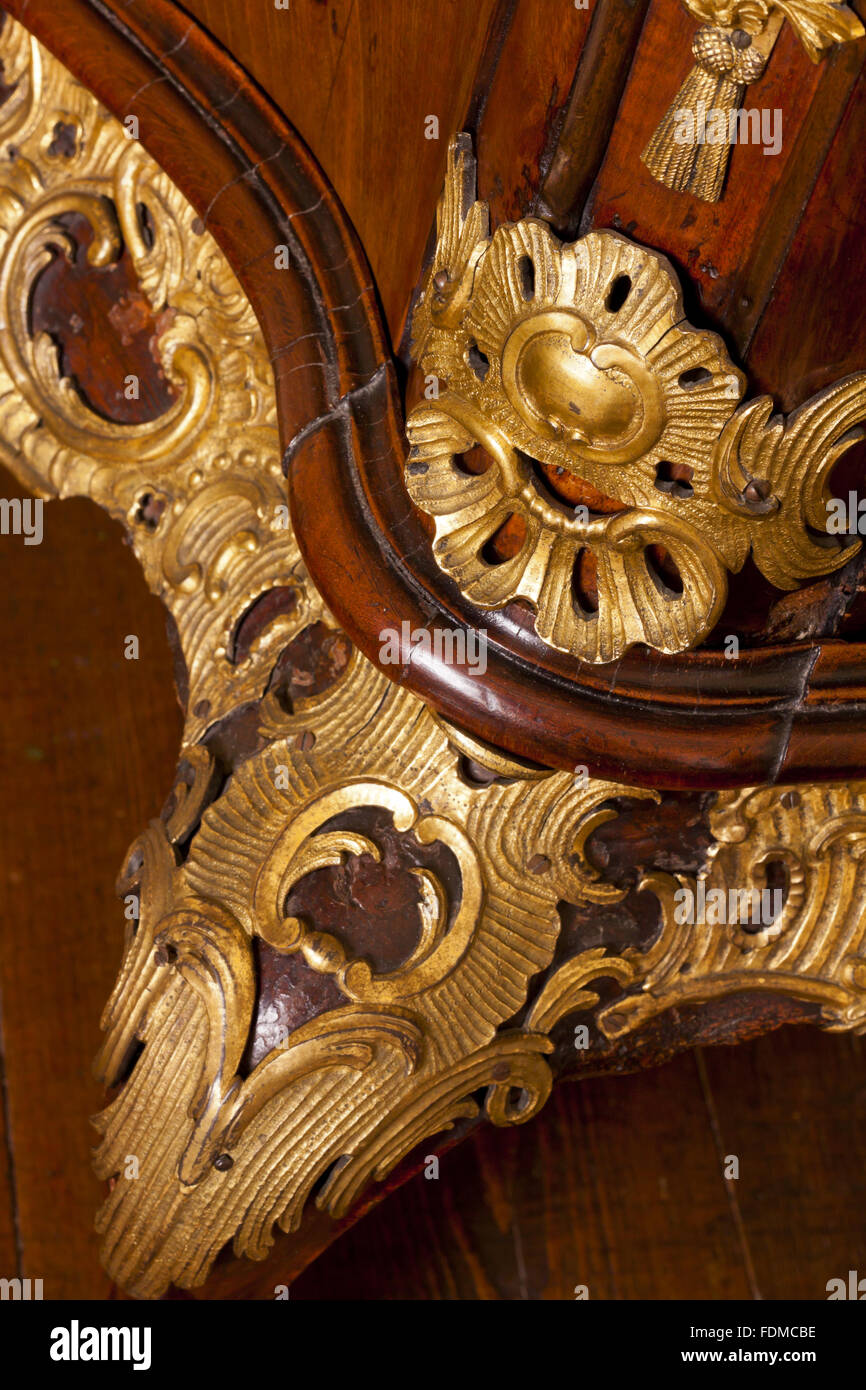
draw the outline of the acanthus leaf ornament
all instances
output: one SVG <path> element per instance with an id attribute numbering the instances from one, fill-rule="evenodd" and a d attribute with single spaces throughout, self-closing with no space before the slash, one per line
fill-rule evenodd
<path id="1" fill-rule="evenodd" d="M 514 1026 L 533 978 L 550 965 L 560 928 L 558 902 L 618 902 L 624 892 L 604 882 L 582 856 L 585 834 L 619 786 L 595 780 L 580 787 L 569 774 L 529 773 L 497 756 L 493 786 L 471 784 L 462 774 L 463 753 L 422 701 L 391 683 L 347 642 L 323 689 L 282 702 L 272 678 L 293 642 L 330 625 L 329 614 L 306 574 L 286 512 L 272 372 L 256 318 L 221 252 L 169 178 L 53 57 L 9 19 L 0 34 L 0 52 L 19 84 L 0 169 L 0 407 L 4 460 L 21 480 L 44 496 L 91 496 L 125 527 L 148 581 L 174 618 L 190 684 L 180 766 L 168 804 L 134 842 L 117 885 L 138 902 L 138 918 L 127 921 L 123 963 L 102 1020 L 105 1039 L 95 1070 L 119 1091 L 98 1119 L 97 1172 L 112 1185 L 98 1217 L 102 1260 L 114 1279 L 140 1297 L 201 1283 L 222 1246 L 261 1259 L 273 1241 L 273 1227 L 295 1230 L 309 1200 L 341 1217 L 371 1180 L 382 1180 L 419 1142 L 479 1113 L 478 1090 L 493 1124 L 525 1123 L 544 1103 L 552 1085 L 549 1037 Z M 55 345 L 29 333 L 26 307 L 35 279 L 51 257 L 74 251 L 61 217 L 72 210 L 88 218 L 98 259 L 109 263 L 124 244 L 162 329 L 157 344 L 176 391 L 174 404 L 153 423 L 129 427 L 97 415 L 63 374 Z M 391 969 L 376 969 L 339 926 L 327 932 L 288 908 L 294 890 L 328 868 L 362 858 L 377 863 L 382 826 L 438 858 L 411 871 L 418 907 L 405 925 L 413 943 Z M 252 1064 L 245 1062 L 258 1004 L 256 944 L 333 981 L 337 1002 L 294 1027 Z M 229 773 L 210 737 L 240 715 L 249 727 Z M 44 152 L 58 115 L 78 133 L 74 153 L 58 166 Z M 240 642 L 244 619 L 265 598 L 252 640 Z M 129 1154 L 139 1163 L 136 1182 L 116 1181 Z M 140 235 L 140 205 L 148 210 L 151 237 Z"/>
<path id="2" fill-rule="evenodd" d="M 785 19 L 790 23 L 812 61 L 817 63 L 831 45 L 861 39 L 866 31 L 853 9 L 838 0 L 683 0 L 684 5 L 702 24 L 691 45 L 695 63 L 640 157 L 655 179 L 674 191 L 689 193 L 705 202 L 718 202 L 722 196 L 732 146 L 741 128 L 748 129 L 750 115 L 760 119 L 760 112 L 740 110 L 747 87 L 762 77 Z"/>
<path id="3" fill-rule="evenodd" d="M 740 570 L 750 550 L 766 576 L 783 589 L 831 571 L 851 557 L 857 547 L 815 543 L 807 528 L 826 531 L 829 471 L 866 419 L 866 374 L 855 374 L 807 402 L 786 421 L 774 416 L 769 396 L 739 406 L 747 384 L 717 335 L 688 324 L 675 274 L 665 258 L 612 231 L 596 231 L 565 245 L 534 217 L 501 227 L 489 238 L 486 208 L 466 195 L 474 185 L 474 165 L 466 136 L 451 143 L 437 247 L 413 317 L 413 352 L 423 372 L 438 379 L 438 398 L 418 405 L 409 413 L 406 486 L 414 502 L 435 519 L 434 554 L 437 562 L 480 607 L 499 608 L 518 597 L 533 606 L 538 636 L 584 662 L 609 663 L 637 642 L 671 654 L 698 645 L 713 627 L 727 596 L 727 573 Z M 582 606 L 573 578 L 586 551 L 597 565 L 598 611 Z M 523 532 L 515 554 L 491 558 L 488 543 L 516 516 Z M 583 508 L 567 505 L 550 482 L 556 470 L 578 480 L 591 502 Z M 457 459 L 479 444 L 490 461 L 485 472 L 467 475 Z"/>

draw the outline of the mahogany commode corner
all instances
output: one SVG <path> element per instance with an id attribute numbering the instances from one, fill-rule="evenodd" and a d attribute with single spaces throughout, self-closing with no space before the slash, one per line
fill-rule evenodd
<path id="1" fill-rule="evenodd" d="M 123 963 L 104 1015 L 99 1074 L 115 1090 L 100 1117 L 96 1170 L 110 1185 L 98 1222 L 104 1266 L 123 1289 L 143 1299 L 202 1284 L 222 1248 L 263 1260 L 281 1229 L 287 1278 L 432 1153 L 482 1122 L 524 1124 L 544 1105 L 554 1081 L 644 1066 L 704 1040 L 730 1041 L 793 1021 L 858 1032 L 866 1028 L 866 826 L 863 550 L 828 520 L 856 490 L 865 453 L 866 346 L 858 327 L 865 278 L 856 200 L 865 192 L 862 7 L 686 0 L 698 30 L 673 0 L 570 14 L 562 42 L 525 53 L 524 6 L 492 5 L 467 106 L 440 136 L 439 186 L 405 218 L 432 231 L 410 279 L 376 282 L 337 195 L 289 120 L 205 28 L 169 0 L 7 0 L 1 52 L 0 399 L 4 463 L 40 497 L 90 496 L 120 522 L 176 633 L 184 724 L 177 776 L 162 811 L 132 844 L 117 885 L 128 911 Z M 748 145 L 709 159 L 703 139 L 681 150 L 669 112 L 699 112 L 711 76 L 729 117 L 771 82 L 788 131 L 775 162 Z M 128 410 L 57 311 L 72 275 L 100 289 L 121 362 L 142 350 L 145 403 Z M 406 164 L 379 214 L 398 239 Z M 562 97 L 551 107 L 534 95 L 548 78 Z M 510 74 L 520 70 L 526 100 L 509 99 Z M 841 312 L 827 309 L 827 263 Z"/>

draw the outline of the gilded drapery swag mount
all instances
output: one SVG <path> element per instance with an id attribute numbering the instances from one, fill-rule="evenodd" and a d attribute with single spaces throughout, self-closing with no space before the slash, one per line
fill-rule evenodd
<path id="1" fill-rule="evenodd" d="M 488 206 L 475 200 L 475 165 L 468 136 L 451 140 L 435 252 L 413 316 L 413 354 L 433 391 L 407 417 L 406 485 L 414 502 L 435 520 L 434 556 L 472 602 L 493 610 L 519 598 L 533 606 L 537 633 L 545 642 L 585 662 L 608 663 L 638 642 L 670 654 L 699 645 L 725 606 L 729 572 L 739 572 L 749 552 L 769 582 L 784 590 L 837 569 L 857 551 L 827 534 L 829 472 L 866 421 L 866 373 L 853 374 L 811 399 L 787 418 L 775 415 L 768 395 L 742 404 L 746 383 L 718 335 L 687 323 L 677 278 L 667 259 L 613 231 L 595 231 L 566 245 L 535 217 L 501 226 L 490 237 Z M 596 574 L 597 608 L 583 599 L 578 576 L 588 554 Z M 479 444 L 487 456 L 486 472 L 471 473 L 460 459 Z M 490 548 L 508 526 L 513 542 L 498 555 Z"/>
<path id="2" fill-rule="evenodd" d="M 722 197 L 732 147 L 741 126 L 748 129 L 748 115 L 740 109 L 748 86 L 762 77 L 785 19 L 789 21 L 812 61 L 817 63 L 832 45 L 862 38 L 866 31 L 853 9 L 837 0 L 682 0 L 687 10 L 702 22 L 691 45 L 695 63 L 640 157 L 654 178 L 672 190 L 689 193 L 705 202 L 718 202 Z"/>

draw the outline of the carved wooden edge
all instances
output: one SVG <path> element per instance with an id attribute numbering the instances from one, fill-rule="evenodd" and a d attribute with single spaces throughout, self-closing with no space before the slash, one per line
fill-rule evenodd
<path id="1" fill-rule="evenodd" d="M 400 672 L 400 680 L 451 718 L 516 755 L 561 768 L 586 763 L 594 774 L 660 787 L 723 786 L 855 775 L 866 769 L 866 750 L 856 730 L 866 710 L 866 645 L 835 642 L 744 651 L 735 667 L 716 651 L 669 657 L 631 652 L 612 668 L 587 668 L 550 654 L 516 614 L 494 621 L 445 584 L 432 559 L 425 521 L 408 505 L 400 476 L 405 449 L 395 378 L 386 352 L 368 270 L 344 215 L 302 142 L 238 67 L 195 23 L 164 0 L 125 4 L 118 0 L 10 0 L 8 5 L 118 116 L 139 115 L 143 142 L 184 192 L 223 247 L 259 318 L 274 368 L 296 530 L 310 572 L 342 624 L 371 661 L 378 658 L 383 627 L 447 622 L 458 631 L 486 626 L 491 638 L 485 680 L 426 655 Z M 289 245 L 302 275 L 274 277 L 274 246 Z"/>
<path id="2" fill-rule="evenodd" d="M 581 218 L 603 160 L 609 134 L 623 96 L 632 60 L 651 0 L 636 0 L 631 6 L 593 6 L 586 42 L 580 56 L 553 155 L 540 183 L 532 211 L 549 222 L 565 240 L 578 235 Z"/>

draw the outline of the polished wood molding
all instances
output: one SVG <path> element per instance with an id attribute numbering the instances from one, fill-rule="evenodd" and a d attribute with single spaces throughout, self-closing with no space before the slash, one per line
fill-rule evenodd
<path id="1" fill-rule="evenodd" d="M 371 660 L 377 660 L 383 628 L 407 621 L 416 629 L 438 621 L 467 632 L 485 625 L 490 635 L 487 675 L 481 683 L 468 670 L 425 659 L 400 673 L 407 686 L 487 742 L 545 765 L 568 768 L 585 763 L 597 775 L 666 787 L 717 787 L 851 775 L 866 768 L 866 748 L 858 730 L 865 708 L 866 644 L 829 641 L 745 649 L 735 664 L 714 650 L 676 656 L 631 652 L 610 669 L 586 667 L 545 648 L 520 612 L 493 618 L 466 602 L 434 565 L 425 520 L 407 504 L 400 473 L 405 450 L 399 395 L 363 256 L 334 195 L 303 144 L 245 74 L 194 23 L 165 0 L 126 4 L 116 0 L 10 0 L 9 6 L 118 116 L 138 115 L 142 141 L 191 201 L 226 253 L 259 318 L 274 368 L 293 515 L 302 550 L 315 581 L 344 627 Z M 296 269 L 282 275 L 274 273 L 274 247 L 288 244 Z"/>

